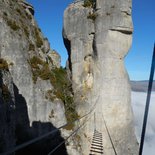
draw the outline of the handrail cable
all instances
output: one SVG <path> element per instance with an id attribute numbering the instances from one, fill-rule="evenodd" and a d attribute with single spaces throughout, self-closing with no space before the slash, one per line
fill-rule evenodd
<path id="1" fill-rule="evenodd" d="M 152 61 L 150 73 L 149 84 L 147 93 L 147 97 L 146 101 L 145 110 L 143 121 L 143 126 L 141 136 L 140 147 L 139 151 L 139 155 L 142 155 L 143 150 L 143 146 L 145 137 L 145 133 L 146 129 L 147 121 L 149 109 L 150 101 L 151 94 L 153 81 L 155 66 L 155 43 L 154 45 L 154 49 L 152 59 Z"/>
<path id="2" fill-rule="evenodd" d="M 92 107 L 92 108 L 89 112 L 77 119 L 71 122 L 69 122 L 59 127 L 58 128 L 51 131 L 38 137 L 33 139 L 29 141 L 19 145 L 14 148 L 11 149 L 3 153 L 0 153 L 0 155 L 6 155 L 14 152 L 25 147 L 34 143 L 50 135 L 51 135 L 56 132 L 62 128 L 63 128 L 68 125 L 73 124 L 75 122 L 80 120 L 90 114 L 94 109 L 94 108 L 96 105 L 99 98 L 100 97 L 98 97 L 95 103 Z"/>
<path id="3" fill-rule="evenodd" d="M 94 111 L 94 130 L 96 130 L 96 113 Z"/>
<path id="4" fill-rule="evenodd" d="M 114 151 L 115 155 L 117 155 L 117 154 L 113 141 L 109 131 L 105 120 L 103 114 L 102 114 L 105 126 L 107 132 L 111 143 L 112 147 Z"/>
<path id="5" fill-rule="evenodd" d="M 50 152 L 47 154 L 50 155 L 53 153 L 62 145 L 73 135 L 78 132 L 79 128 L 80 130 L 82 126 L 86 124 L 91 117 L 89 117 L 85 122 L 84 121 L 82 125 L 81 125 L 75 130 L 64 140 Z"/>

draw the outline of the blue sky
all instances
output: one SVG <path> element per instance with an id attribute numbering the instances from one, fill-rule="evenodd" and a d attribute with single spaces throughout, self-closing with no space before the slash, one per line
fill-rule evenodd
<path id="1" fill-rule="evenodd" d="M 133 19 L 134 30 L 132 47 L 129 52 L 129 53 L 126 58 L 125 64 L 131 80 L 144 80 L 149 79 L 149 74 L 153 50 L 154 43 L 155 39 L 155 0 L 133 0 L 133 15 L 132 13 Z M 41 29 L 45 37 L 47 37 L 51 45 L 51 48 L 56 50 L 61 56 L 62 65 L 65 66 L 66 61 L 67 57 L 67 52 L 63 44 L 62 35 L 63 17 L 63 13 L 65 9 L 73 0 L 39 0 L 28 0 L 26 1 L 30 3 L 34 6 L 35 10 L 35 17 L 39 26 Z"/>
<path id="2" fill-rule="evenodd" d="M 132 13 L 134 29 L 133 38 L 133 42 L 132 47 L 127 56 L 126 61 L 126 66 L 130 76 L 130 79 L 137 80 L 142 80 L 149 79 L 149 75 L 152 57 L 153 49 L 155 38 L 155 1 L 153 0 L 133 0 L 133 4 Z"/>

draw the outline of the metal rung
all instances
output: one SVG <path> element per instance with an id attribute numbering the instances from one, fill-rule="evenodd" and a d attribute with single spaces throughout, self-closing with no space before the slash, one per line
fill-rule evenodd
<path id="1" fill-rule="evenodd" d="M 95 134 L 92 136 L 102 136 L 102 134 Z"/>
<path id="2" fill-rule="evenodd" d="M 97 140 L 93 139 L 92 142 L 98 142 L 102 143 L 102 140 Z"/>
<path id="3" fill-rule="evenodd" d="M 89 150 L 92 152 L 99 153 L 103 154 L 104 153 L 99 151 L 93 150 Z"/>
<path id="4" fill-rule="evenodd" d="M 88 155 L 92 155 L 103 154 L 103 146 L 102 139 L 103 141 L 102 137 L 102 133 L 101 133 L 96 130 L 94 130 L 94 132 L 91 145 L 90 150 L 90 154 Z"/>
<path id="5" fill-rule="evenodd" d="M 94 135 L 103 135 L 100 133 L 94 133 Z"/>
<path id="6" fill-rule="evenodd" d="M 93 134 L 93 136 L 102 136 L 102 134 Z"/>
<path id="7" fill-rule="evenodd" d="M 97 140 L 93 139 L 93 142 L 97 142 L 102 143 L 102 140 Z"/>
<path id="8" fill-rule="evenodd" d="M 99 132 L 98 132 L 94 132 L 94 134 L 103 134 Z"/>
<path id="9" fill-rule="evenodd" d="M 93 139 L 102 140 L 102 138 L 98 137 L 93 137 Z"/>
<path id="10" fill-rule="evenodd" d="M 102 137 L 99 137 L 93 136 L 93 138 L 100 139 L 102 139 Z"/>
<path id="11" fill-rule="evenodd" d="M 102 142 L 102 139 L 98 140 L 100 139 L 93 139 L 92 141 Z"/>
<path id="12" fill-rule="evenodd" d="M 103 148 L 91 147 L 91 149 L 95 149 L 103 151 Z"/>
<path id="13" fill-rule="evenodd" d="M 92 146 L 101 147 L 103 148 L 103 146 L 94 144 L 92 144 Z"/>
<path id="14" fill-rule="evenodd" d="M 98 142 L 92 142 L 92 146 L 93 144 L 93 143 L 102 145 L 102 143 Z"/>
<path id="15" fill-rule="evenodd" d="M 96 134 L 101 134 L 103 133 L 95 132 L 93 133 Z"/>
<path id="16" fill-rule="evenodd" d="M 98 146 L 93 145 L 90 147 L 94 147 L 103 148 L 103 146 L 102 145 L 98 145 Z"/>

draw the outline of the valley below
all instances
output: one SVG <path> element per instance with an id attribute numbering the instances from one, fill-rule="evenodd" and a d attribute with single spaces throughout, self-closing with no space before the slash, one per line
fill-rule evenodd
<path id="1" fill-rule="evenodd" d="M 147 87 L 148 81 L 138 81 L 138 82 L 133 81 L 131 82 L 132 86 L 132 91 L 131 96 L 133 111 L 135 120 L 134 122 L 135 126 L 135 130 L 138 141 L 139 142 L 140 142 L 141 132 L 142 128 L 143 118 L 145 108 L 147 93 Z M 147 125 L 145 138 L 143 152 L 144 155 L 154 155 L 155 150 L 154 146 L 155 142 L 155 125 L 154 121 L 155 115 L 154 109 L 155 111 L 155 97 L 154 84 L 153 87 L 153 91 L 151 97 L 150 103 L 150 107 L 149 112 Z"/>

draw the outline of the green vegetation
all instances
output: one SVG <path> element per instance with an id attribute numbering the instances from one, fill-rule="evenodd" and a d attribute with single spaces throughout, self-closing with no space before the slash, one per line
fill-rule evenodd
<path id="1" fill-rule="evenodd" d="M 39 49 L 43 44 L 43 41 L 41 37 L 40 36 L 38 28 L 35 27 L 34 30 L 36 40 L 36 44 Z"/>
<path id="2" fill-rule="evenodd" d="M 36 56 L 33 56 L 30 60 L 31 67 L 34 68 L 39 68 L 39 66 L 37 65 L 42 65 L 44 63 L 42 59 Z"/>
<path id="3" fill-rule="evenodd" d="M 11 62 L 10 61 L 9 66 L 13 66 L 14 64 L 15 63 Z"/>
<path id="4" fill-rule="evenodd" d="M 19 15 L 22 15 L 22 13 L 20 9 L 18 8 L 16 8 L 16 12 L 17 11 Z"/>
<path id="5" fill-rule="evenodd" d="M 42 79 L 43 80 L 50 80 L 51 83 L 54 88 L 54 90 L 48 90 L 46 93 L 45 98 L 50 100 L 53 101 L 57 98 L 61 99 L 64 103 L 65 107 L 65 112 L 67 119 L 69 122 L 74 120 L 78 118 L 78 116 L 75 110 L 75 105 L 73 101 L 72 91 L 71 84 L 68 79 L 66 69 L 61 67 L 59 68 L 55 68 L 51 70 L 50 71 L 49 65 L 48 63 L 44 61 L 40 58 L 36 56 L 34 56 L 29 60 L 29 64 L 31 65 L 33 76 L 33 80 L 35 84 L 36 82 L 38 77 Z"/>
<path id="6" fill-rule="evenodd" d="M 55 90 L 54 94 L 64 102 L 65 107 L 65 111 L 66 117 L 68 122 L 71 122 L 78 118 L 78 116 L 75 110 L 75 105 L 73 100 L 71 84 L 69 80 L 68 79 L 66 69 L 65 69 L 61 67 L 62 68 L 56 68 L 52 70 L 52 75 L 50 79 L 51 80 L 51 84 L 53 85 Z M 73 128 L 74 124 L 70 124 L 70 125 L 66 127 L 70 128 L 68 129 Z"/>
<path id="7" fill-rule="evenodd" d="M 43 64 L 45 64 L 43 60 L 40 58 L 36 56 L 34 56 L 28 61 L 32 69 L 33 77 L 34 84 L 35 83 L 36 83 L 38 77 L 40 77 L 43 66 Z"/>
<path id="8" fill-rule="evenodd" d="M 30 43 L 29 46 L 29 51 L 35 51 L 35 45 L 32 43 Z"/>
<path id="9" fill-rule="evenodd" d="M 32 20 L 32 16 L 26 12 L 26 15 L 29 20 Z"/>
<path id="10" fill-rule="evenodd" d="M 68 130 L 72 130 L 74 128 L 74 124 L 73 123 L 69 123 L 69 124 L 62 128 Z"/>
<path id="11" fill-rule="evenodd" d="M 93 20 L 94 22 L 97 16 L 97 13 L 95 13 L 95 10 L 94 10 L 96 6 L 96 0 L 84 0 L 84 4 L 83 5 L 84 7 L 93 8 L 93 12 L 89 12 L 88 16 L 87 17 L 87 18 Z"/>
<path id="12" fill-rule="evenodd" d="M 84 2 L 83 6 L 85 7 L 94 8 L 95 2 L 94 0 L 84 0 Z"/>
<path id="13" fill-rule="evenodd" d="M 54 94 L 53 90 L 48 90 L 45 95 L 45 98 L 53 102 L 56 98 L 56 96 Z"/>
<path id="14" fill-rule="evenodd" d="M 0 59 L 0 69 L 4 70 L 8 70 L 9 66 L 8 68 L 8 64 L 7 61 L 1 58 Z"/>
<path id="15" fill-rule="evenodd" d="M 95 21 L 95 20 L 97 16 L 97 15 L 98 14 L 94 13 L 89 12 L 89 16 L 88 14 L 87 18 L 92 20 Z"/>
<path id="16" fill-rule="evenodd" d="M 29 34 L 28 27 L 24 25 L 23 24 L 23 29 L 25 34 L 27 38 L 29 38 Z"/>
<path id="17" fill-rule="evenodd" d="M 53 60 L 52 59 L 48 54 L 47 58 L 48 56 L 48 61 L 52 64 L 53 64 Z"/>
<path id="18" fill-rule="evenodd" d="M 39 77 L 43 80 L 49 80 L 51 77 L 51 71 L 49 67 L 48 63 L 44 62 L 44 64 L 43 64 L 41 69 L 40 72 Z"/>
<path id="19" fill-rule="evenodd" d="M 4 11 L 3 16 L 7 24 L 12 30 L 16 31 L 20 29 L 19 25 L 16 25 L 18 24 L 14 21 L 8 18 L 8 16 L 6 12 L 5 13 Z"/>
<path id="20" fill-rule="evenodd" d="M 8 18 L 7 22 L 8 26 L 13 30 L 16 31 L 20 29 L 19 25 L 16 25 L 18 24 L 14 21 L 10 19 L 10 21 Z"/>

